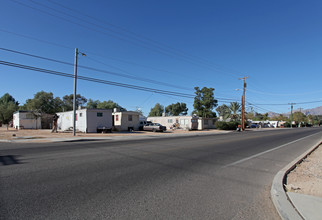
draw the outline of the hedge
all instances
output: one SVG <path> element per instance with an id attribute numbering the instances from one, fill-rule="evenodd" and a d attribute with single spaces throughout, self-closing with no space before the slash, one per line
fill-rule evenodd
<path id="1" fill-rule="evenodd" d="M 236 130 L 239 124 L 240 126 L 240 123 L 238 122 L 232 122 L 234 121 L 229 122 L 217 121 L 215 124 L 216 128 L 222 130 Z"/>

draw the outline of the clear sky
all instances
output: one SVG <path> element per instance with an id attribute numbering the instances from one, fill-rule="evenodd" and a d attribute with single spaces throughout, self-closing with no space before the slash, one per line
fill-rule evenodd
<path id="1" fill-rule="evenodd" d="M 219 105 L 235 100 L 240 101 L 242 84 L 240 77 L 248 76 L 247 82 L 246 101 L 253 104 L 256 111 L 263 112 L 271 111 L 281 113 L 290 111 L 290 105 L 266 105 L 311 102 L 307 104 L 297 104 L 295 108 L 312 108 L 322 106 L 322 1 L 316 0 L 305 1 L 289 0 L 277 1 L 245 0 L 197 0 L 164 0 L 160 1 L 144 0 L 67 0 L 1 0 L 0 15 L 0 47 L 70 63 L 74 63 L 74 47 L 85 53 L 86 57 L 79 56 L 78 64 L 115 73 L 113 75 L 82 68 L 78 68 L 79 75 L 139 86 L 194 95 L 194 86 L 215 88 L 215 96 L 219 101 Z M 55 97 L 73 93 L 73 79 L 38 72 L 0 65 L 1 84 L 0 96 L 7 92 L 22 104 L 39 91 L 53 92 Z M 165 106 L 178 102 L 187 102 L 190 114 L 193 109 L 193 98 L 177 97 L 78 80 L 77 92 L 89 99 L 112 100 L 129 110 L 141 108 L 146 116 L 157 102 Z M 0 60 L 73 74 L 73 66 L 34 58 L 0 50 Z M 116 74 L 126 75 L 131 77 L 122 77 Z M 153 83 L 141 79 L 157 81 Z"/>

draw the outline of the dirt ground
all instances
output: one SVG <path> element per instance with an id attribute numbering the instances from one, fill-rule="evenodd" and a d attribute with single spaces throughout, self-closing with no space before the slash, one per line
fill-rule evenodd
<path id="1" fill-rule="evenodd" d="M 322 197 L 322 145 L 321 145 L 292 171 L 288 174 L 287 179 L 287 186 L 286 184 L 287 191 L 297 192 L 298 193 Z"/>
<path id="2" fill-rule="evenodd" d="M 51 133 L 51 130 L 47 129 L 41 129 L 37 130 L 33 129 L 25 129 L 17 130 L 13 128 L 6 129 L 6 127 L 0 127 L 0 140 L 7 140 L 24 139 L 22 138 L 30 139 L 39 140 L 46 138 L 66 138 L 73 137 L 72 132 L 65 132 Z M 209 130 L 197 131 L 190 131 L 180 130 L 161 132 L 140 131 L 126 132 L 99 133 L 76 133 L 76 136 L 81 137 L 98 137 L 121 136 L 127 136 L 136 135 L 134 136 L 143 135 L 160 135 L 172 133 L 211 133 L 222 132 L 214 129 Z"/>

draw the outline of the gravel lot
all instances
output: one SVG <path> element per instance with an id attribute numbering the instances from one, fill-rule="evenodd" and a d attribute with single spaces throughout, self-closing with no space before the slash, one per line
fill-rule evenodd
<path id="1" fill-rule="evenodd" d="M 322 145 L 321 145 L 292 171 L 290 173 L 287 177 L 287 190 L 298 193 L 322 197 Z"/>

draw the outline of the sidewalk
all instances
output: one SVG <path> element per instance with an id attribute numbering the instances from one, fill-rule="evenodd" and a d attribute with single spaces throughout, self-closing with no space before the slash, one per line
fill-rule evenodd
<path id="1" fill-rule="evenodd" d="M 303 219 L 310 220 L 322 220 L 322 151 L 321 138 L 320 142 L 315 145 L 309 150 L 303 154 L 279 172 L 274 178 L 271 190 L 271 194 L 273 202 L 283 220 L 285 219 L 296 220 L 296 219 L 303 220 Z"/>

